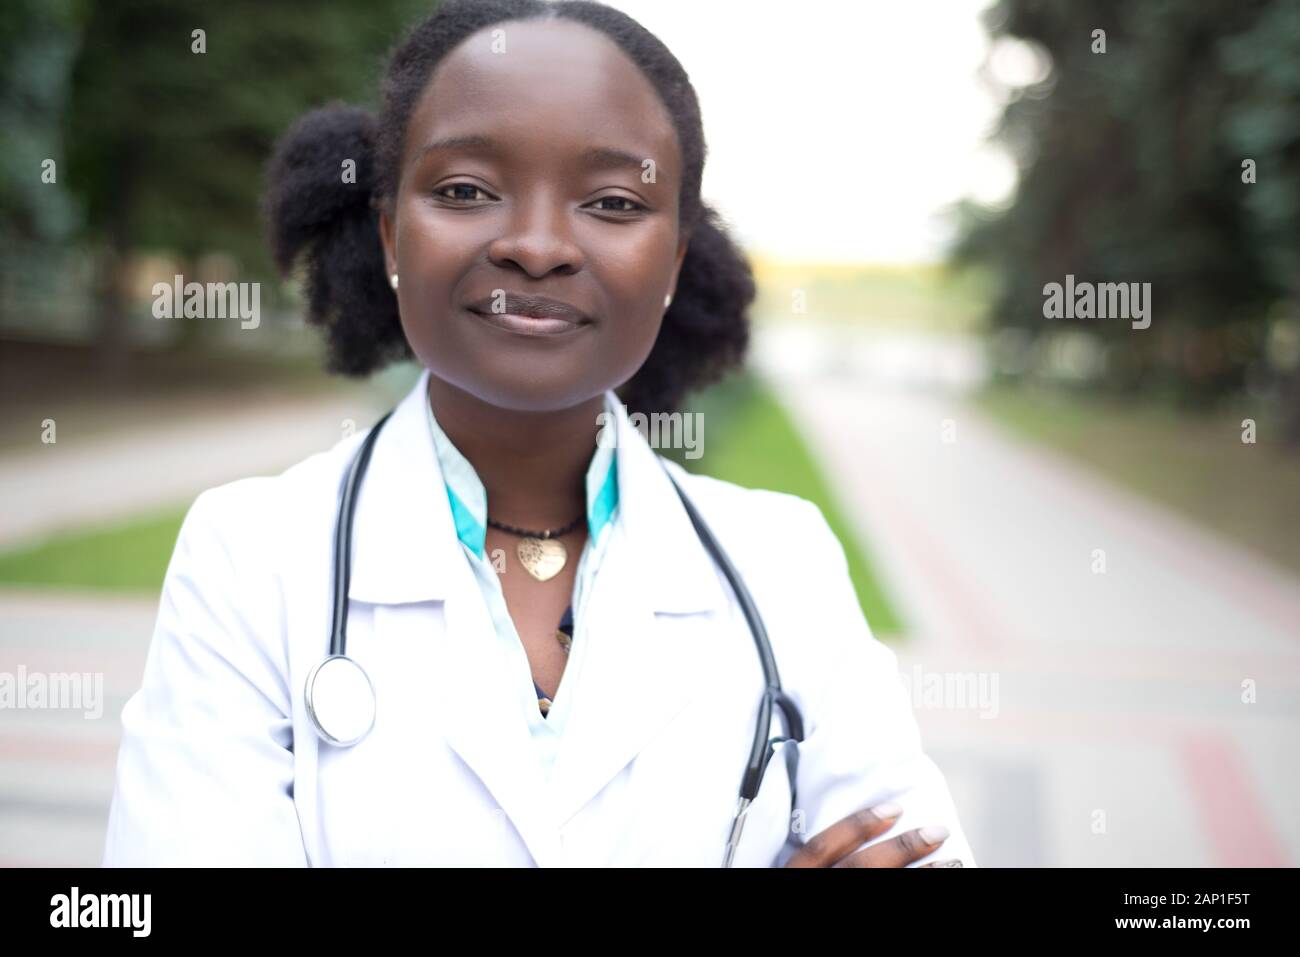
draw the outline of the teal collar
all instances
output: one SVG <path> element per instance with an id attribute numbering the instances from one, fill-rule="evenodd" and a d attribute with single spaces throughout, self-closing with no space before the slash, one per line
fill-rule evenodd
<path id="1" fill-rule="evenodd" d="M 424 404 L 458 537 L 477 557 L 485 558 L 486 520 L 487 516 L 486 491 L 474 468 L 450 440 L 437 422 L 426 396 Z M 587 517 L 590 541 L 596 542 L 600 533 L 610 521 L 619 499 L 614 442 L 598 442 L 585 477 Z M 615 398 L 611 390 L 605 396 L 606 422 L 616 422 Z"/>

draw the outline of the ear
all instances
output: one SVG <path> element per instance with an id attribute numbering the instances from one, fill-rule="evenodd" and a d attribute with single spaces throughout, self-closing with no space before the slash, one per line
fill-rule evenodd
<path id="1" fill-rule="evenodd" d="M 384 252 L 385 269 L 386 275 L 390 275 L 396 271 L 395 224 L 389 214 L 386 203 L 380 207 L 378 227 Z"/>
<path id="2" fill-rule="evenodd" d="M 689 246 L 689 237 L 683 237 L 679 243 L 673 268 L 671 278 L 670 292 L 675 298 L 679 273 L 685 256 Z"/>

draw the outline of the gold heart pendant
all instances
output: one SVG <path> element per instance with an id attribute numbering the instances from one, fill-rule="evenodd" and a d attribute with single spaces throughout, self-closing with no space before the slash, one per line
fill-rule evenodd
<path id="1" fill-rule="evenodd" d="M 517 546 L 517 553 L 522 566 L 538 581 L 546 581 L 552 578 L 562 570 L 567 560 L 567 551 L 560 541 L 553 539 L 541 539 L 528 537 L 522 539 Z"/>

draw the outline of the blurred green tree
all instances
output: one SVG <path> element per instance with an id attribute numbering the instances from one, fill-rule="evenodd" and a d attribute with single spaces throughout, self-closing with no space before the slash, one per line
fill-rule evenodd
<path id="1" fill-rule="evenodd" d="M 122 0 L 79 5 L 80 46 L 72 66 L 62 133 L 67 152 L 66 185 L 84 215 L 81 239 L 95 250 L 99 266 L 96 299 L 101 354 L 110 370 L 121 371 L 127 356 L 123 262 L 129 253 L 156 249 L 190 263 L 205 252 L 219 251 L 235 258 L 243 279 L 273 275 L 264 247 L 258 205 L 263 169 L 275 139 L 300 112 L 336 98 L 375 106 L 384 56 L 415 18 L 436 9 L 436 3 L 407 0 L 375 0 L 362 4 L 271 4 L 248 0 L 209 3 L 171 0 Z M 186 325 L 186 330 L 202 330 L 201 322 Z"/>
<path id="2" fill-rule="evenodd" d="M 0 246 L 5 252 L 0 264 L 0 305 L 9 302 L 8 288 L 40 261 L 42 248 L 65 242 L 76 230 L 76 212 L 62 183 L 59 117 L 66 98 L 70 66 L 76 50 L 80 10 L 74 0 L 11 0 L 0 6 Z"/>
<path id="3" fill-rule="evenodd" d="M 995 136 L 1015 158 L 1021 178 L 1013 202 L 1001 211 L 966 202 L 955 262 L 990 264 L 1000 283 L 989 319 L 998 327 L 1020 330 L 1030 342 L 1069 327 L 1095 335 L 1105 346 L 1103 387 L 1172 393 L 1185 402 L 1202 403 L 1266 382 L 1291 405 L 1291 424 L 1300 438 L 1300 381 L 1295 368 L 1270 364 L 1268 346 L 1272 325 L 1300 322 L 1300 5 L 1291 0 L 1154 0 L 1076 4 L 1038 0 L 1000 0 L 983 15 L 994 40 L 1013 38 L 1036 45 L 1052 62 L 1045 80 L 1011 91 Z M 1138 331 L 1122 320 L 1044 319 L 1044 284 L 1063 281 L 1068 273 L 1078 281 L 1152 283 L 1152 327 Z M 1243 161 L 1254 160 L 1256 182 L 1243 183 Z M 1094 52 L 1094 29 L 1106 31 L 1106 52 Z"/>

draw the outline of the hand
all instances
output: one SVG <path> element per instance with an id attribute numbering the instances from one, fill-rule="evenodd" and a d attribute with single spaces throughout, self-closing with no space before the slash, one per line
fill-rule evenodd
<path id="1" fill-rule="evenodd" d="M 814 836 L 787 860 L 786 867 L 902 867 L 934 851 L 949 835 L 948 829 L 942 826 L 925 827 L 904 832 L 896 837 L 859 850 L 862 844 L 887 831 L 902 813 L 902 808 L 894 802 L 890 802 L 861 810 L 837 822 Z M 922 867 L 961 867 L 960 859 L 928 863 Z"/>

